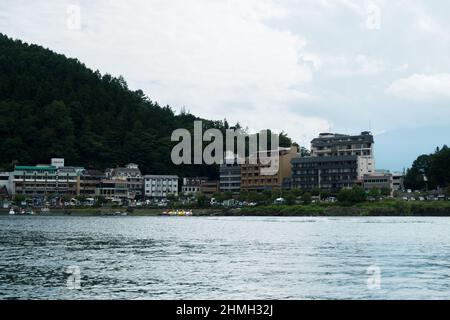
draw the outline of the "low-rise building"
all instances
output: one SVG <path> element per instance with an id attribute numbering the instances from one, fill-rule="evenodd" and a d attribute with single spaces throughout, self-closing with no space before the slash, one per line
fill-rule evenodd
<path id="1" fill-rule="evenodd" d="M 0 201 L 3 201 L 9 199 L 11 195 L 10 194 L 7 189 L 6 186 L 2 185 L 0 185 Z"/>
<path id="2" fill-rule="evenodd" d="M 175 175 L 144 175 L 144 183 L 145 197 L 152 198 L 167 198 L 167 196 L 171 194 L 177 196 L 178 196 L 178 185 L 179 177 Z"/>
<path id="3" fill-rule="evenodd" d="M 390 194 L 391 195 L 392 195 L 393 189 L 393 176 L 391 173 L 385 172 L 376 172 L 371 174 L 367 174 L 363 176 L 363 186 L 366 191 L 370 191 L 370 190 L 375 188 L 378 189 L 385 189 L 389 190 Z"/>
<path id="4" fill-rule="evenodd" d="M 191 196 L 195 195 L 201 192 L 201 185 L 208 180 L 207 179 L 206 177 L 184 177 L 183 180 L 182 189 L 182 193 L 186 195 Z"/>
<path id="5" fill-rule="evenodd" d="M 0 172 L 0 188 L 2 188 L 4 187 L 8 194 L 11 195 L 14 193 L 14 176 L 13 172 Z"/>
<path id="6" fill-rule="evenodd" d="M 393 182 L 393 186 L 392 188 L 394 192 L 404 190 L 404 175 L 401 173 L 397 172 L 393 172 L 392 175 Z"/>
<path id="7" fill-rule="evenodd" d="M 219 182 L 217 181 L 206 181 L 202 183 L 200 191 L 201 191 L 201 193 L 208 197 L 212 197 L 214 194 L 219 192 Z"/>

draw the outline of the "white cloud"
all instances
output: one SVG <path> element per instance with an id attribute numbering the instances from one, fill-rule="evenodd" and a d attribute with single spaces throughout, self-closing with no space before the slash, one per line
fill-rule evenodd
<path id="1" fill-rule="evenodd" d="M 430 75 L 420 74 L 414 74 L 409 77 L 397 80 L 390 85 L 386 92 L 397 97 L 409 99 L 428 100 L 434 100 L 444 98 L 450 98 L 450 73 L 442 73 L 440 74 L 434 74 Z"/>
<path id="2" fill-rule="evenodd" d="M 368 76 L 377 75 L 381 73 L 385 70 L 384 62 L 372 57 L 367 56 L 363 54 L 359 54 L 351 56 L 345 55 L 324 57 L 322 61 L 319 63 L 320 67 L 323 72 L 333 76 L 345 77 L 362 76 Z"/>
<path id="3" fill-rule="evenodd" d="M 371 122 L 375 131 L 391 130 L 407 123 L 411 126 L 449 125 L 450 110 L 444 102 L 448 97 L 447 76 L 441 74 L 450 70 L 450 50 L 448 14 L 450 3 L 444 1 L 382 0 L 155 0 L 110 1 L 68 0 L 53 1 L 2 0 L 0 4 L 0 30 L 10 36 L 41 45 L 79 59 L 91 68 L 125 77 L 132 89 L 142 89 L 151 99 L 178 109 L 184 106 L 194 114 L 211 119 L 227 119 L 255 129 L 266 127 L 284 130 L 297 141 L 305 144 L 320 131 L 358 132 L 367 129 Z M 74 4 L 81 7 L 81 29 L 67 28 L 67 7 Z M 438 101 L 429 101 L 430 97 L 440 97 Z"/>
<path id="4" fill-rule="evenodd" d="M 272 128 L 289 128 L 289 134 L 298 141 L 305 136 L 312 137 L 316 128 L 326 130 L 329 126 L 327 121 L 318 117 L 306 117 L 289 110 L 293 104 L 301 105 L 313 99 L 302 86 L 312 81 L 315 57 L 307 51 L 307 41 L 302 37 L 285 30 L 269 27 L 266 21 L 285 17 L 288 13 L 284 7 L 272 1 L 250 0 L 213 1 L 209 0 L 188 1 L 138 1 L 114 2 L 105 0 L 93 2 L 80 2 L 82 27 L 79 31 L 66 28 L 66 9 L 73 1 L 61 1 L 52 11 L 49 5 L 42 7 L 34 6 L 28 2 L 15 6 L 16 10 L 7 18 L 23 28 L 17 36 L 78 58 L 92 68 L 115 75 L 124 75 L 131 88 L 144 90 L 152 99 L 179 109 L 184 106 L 196 115 L 213 119 L 227 118 L 230 122 L 237 122 L 258 129 L 268 126 Z M 38 20 L 40 16 L 39 34 L 34 32 Z M 12 36 L 16 35 L 17 29 L 12 29 Z M 41 21 L 49 21 L 47 25 Z"/>

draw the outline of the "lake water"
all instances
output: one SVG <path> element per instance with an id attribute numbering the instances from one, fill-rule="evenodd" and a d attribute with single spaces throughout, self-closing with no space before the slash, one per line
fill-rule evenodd
<path id="1" fill-rule="evenodd" d="M 450 299 L 450 218 L 380 217 L 321 218 L 278 217 L 33 217 L 1 216 L 0 221 L 0 299 L 274 299 Z"/>

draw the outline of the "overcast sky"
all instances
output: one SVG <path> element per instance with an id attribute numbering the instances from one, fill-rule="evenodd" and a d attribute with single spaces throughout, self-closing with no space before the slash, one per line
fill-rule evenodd
<path id="1" fill-rule="evenodd" d="M 225 118 L 232 123 L 238 122 L 252 129 L 270 128 L 286 131 L 294 140 L 306 146 L 320 132 L 358 133 L 369 129 L 375 134 L 377 169 L 401 170 L 410 165 L 418 154 L 432 152 L 436 146 L 450 141 L 450 1 L 436 1 L 391 0 L 387 1 L 325 0 L 156 0 L 100 1 L 0 0 L 0 31 L 11 37 L 38 44 L 80 60 L 93 69 L 116 76 L 123 75 L 132 89 L 141 89 L 153 100 L 178 110 L 184 107 L 196 115 L 217 120 Z"/>

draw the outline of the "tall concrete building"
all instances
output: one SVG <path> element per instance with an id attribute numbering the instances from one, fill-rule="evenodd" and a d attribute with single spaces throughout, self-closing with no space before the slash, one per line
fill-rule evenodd
<path id="1" fill-rule="evenodd" d="M 373 136 L 369 131 L 365 131 L 358 135 L 350 135 L 326 133 L 321 133 L 318 138 L 313 139 L 311 142 L 311 157 L 325 157 L 358 156 L 358 175 L 360 178 L 365 174 L 375 173 L 374 144 Z"/>
<path id="2" fill-rule="evenodd" d="M 311 156 L 307 157 L 296 156 L 292 161 L 292 185 L 294 188 L 309 189 L 317 188 L 326 189 L 335 193 L 344 188 L 350 187 L 357 183 L 362 184 L 364 175 L 368 175 L 375 172 L 374 146 L 374 140 L 372 135 L 367 130 L 358 135 L 350 135 L 326 133 L 322 133 L 316 138 L 311 141 Z"/>
<path id="3" fill-rule="evenodd" d="M 220 175 L 220 192 L 230 192 L 234 194 L 239 194 L 241 189 L 241 166 L 239 163 L 239 158 L 235 155 L 226 155 L 224 163 L 220 165 L 219 171 Z"/>

